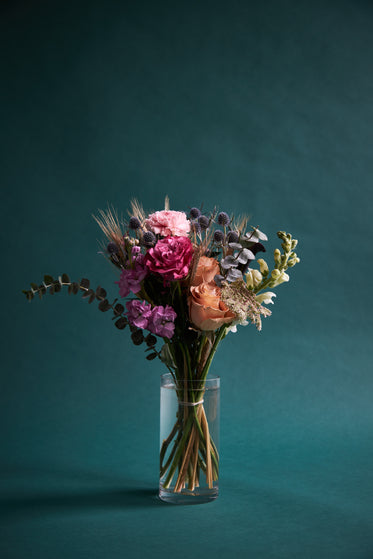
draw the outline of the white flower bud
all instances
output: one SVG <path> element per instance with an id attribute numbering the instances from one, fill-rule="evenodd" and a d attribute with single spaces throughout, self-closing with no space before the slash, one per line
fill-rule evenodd
<path id="1" fill-rule="evenodd" d="M 276 248 L 274 251 L 274 260 L 276 265 L 280 265 L 281 261 L 281 254 L 280 250 Z"/>
<path id="2" fill-rule="evenodd" d="M 275 270 L 272 270 L 271 275 L 272 279 L 277 280 L 279 279 L 281 275 L 281 271 L 277 269 L 273 269 Z"/>
<path id="3" fill-rule="evenodd" d="M 278 285 L 284 282 L 290 281 L 289 280 L 290 278 L 288 274 L 283 271 L 280 276 L 276 283 L 276 285 Z"/>
<path id="4" fill-rule="evenodd" d="M 288 266 L 290 267 L 292 267 L 296 264 L 300 262 L 300 259 L 297 257 L 295 256 L 288 261 Z"/>
<path id="5" fill-rule="evenodd" d="M 263 259 L 258 259 L 257 261 L 260 267 L 260 271 L 262 275 L 267 276 L 269 272 L 269 269 L 267 264 L 265 260 Z"/>
<path id="6" fill-rule="evenodd" d="M 246 281 L 248 288 L 252 289 L 261 283 L 262 279 L 262 274 L 257 270 L 253 269 L 249 269 L 247 273 L 246 274 Z"/>

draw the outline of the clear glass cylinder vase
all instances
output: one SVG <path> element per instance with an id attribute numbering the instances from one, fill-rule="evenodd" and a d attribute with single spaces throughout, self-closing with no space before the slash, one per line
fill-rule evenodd
<path id="1" fill-rule="evenodd" d="M 206 380 L 174 379 L 170 372 L 161 376 L 160 421 L 160 474 L 159 497 L 164 501 L 176 504 L 192 504 L 205 503 L 215 500 L 218 496 L 219 462 L 220 388 L 220 377 L 209 375 Z"/>

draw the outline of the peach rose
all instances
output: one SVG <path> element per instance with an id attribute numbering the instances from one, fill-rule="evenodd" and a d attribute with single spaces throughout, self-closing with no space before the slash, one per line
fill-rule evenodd
<path id="1" fill-rule="evenodd" d="M 189 314 L 191 322 L 200 330 L 209 331 L 215 330 L 223 325 L 232 322 L 236 317 L 234 313 L 228 309 L 228 308 L 220 298 L 221 289 L 213 283 L 202 282 L 197 286 L 193 286 L 189 289 L 191 294 L 188 298 Z"/>
<path id="2" fill-rule="evenodd" d="M 205 256 L 201 256 L 198 263 L 194 276 L 191 283 L 192 286 L 197 286 L 202 283 L 209 283 L 213 282 L 215 275 L 220 274 L 220 269 L 218 261 L 213 258 L 210 258 Z"/>

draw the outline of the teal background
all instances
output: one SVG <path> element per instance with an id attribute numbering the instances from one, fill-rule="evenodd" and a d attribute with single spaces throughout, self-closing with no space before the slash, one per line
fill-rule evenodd
<path id="1" fill-rule="evenodd" d="M 2 485 L 0 558 L 13 559 L 196 557 L 373 559 L 373 407 L 372 343 L 373 3 L 362 0 L 186 2 L 75 1 L 2 2 L 1 11 L 1 167 L 2 307 L 1 428 Z M 279 286 L 273 312 L 260 334 L 248 326 L 229 336 L 220 347 L 213 369 L 222 379 L 221 495 L 215 503 L 194 507 L 171 507 L 157 500 L 160 363 L 145 361 L 142 349 L 132 346 L 127 332 L 116 331 L 109 317 L 85 301 L 62 294 L 27 304 L 21 292 L 31 281 L 40 282 L 45 273 L 87 277 L 116 297 L 115 275 L 97 249 L 101 235 L 91 215 L 111 203 L 125 214 L 134 195 L 149 209 L 161 209 L 167 193 L 173 209 L 186 210 L 195 205 L 248 214 L 268 235 L 268 260 L 276 245 L 276 231 L 283 228 L 299 239 L 300 264 L 291 271 L 291 283 Z"/>

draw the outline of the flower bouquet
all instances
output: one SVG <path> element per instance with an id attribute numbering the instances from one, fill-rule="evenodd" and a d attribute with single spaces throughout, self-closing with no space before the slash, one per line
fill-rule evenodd
<path id="1" fill-rule="evenodd" d="M 113 209 L 102 211 L 95 218 L 106 237 L 101 251 L 119 272 L 117 284 L 120 298 L 126 300 L 123 305 L 117 298 L 110 304 L 105 290 L 100 286 L 94 290 L 86 278 L 73 283 L 66 273 L 56 279 L 48 274 L 40 285 L 32 283 L 30 289 L 23 292 L 30 301 L 35 295 L 54 294 L 66 287 L 69 294 L 81 293 L 91 303 L 98 299 L 98 309 L 103 312 L 112 311 L 115 326 L 121 330 L 128 327 L 134 345 L 145 344 L 146 358 L 150 361 L 159 357 L 169 372 L 163 376 L 161 393 L 165 406 L 171 395 L 174 400 L 174 410 L 171 418 L 161 411 L 160 479 L 160 498 L 174 502 L 184 502 L 197 497 L 196 502 L 216 499 L 219 473 L 218 432 L 216 425 L 218 414 L 217 393 L 220 381 L 208 375 L 213 358 L 219 344 L 229 332 L 235 332 L 238 325 L 245 326 L 252 322 L 261 331 L 263 317 L 269 316 L 271 312 L 265 305 L 272 303 L 275 296 L 271 289 L 290 279 L 286 271 L 300 261 L 294 250 L 298 242 L 285 232 L 277 232 L 283 250 L 275 249 L 272 271 L 264 259 L 257 259 L 257 254 L 265 251 L 266 235 L 256 227 L 249 227 L 247 217 L 237 219 L 223 211 L 204 212 L 194 206 L 188 213 L 170 210 L 167 196 L 164 209 L 147 214 L 137 201 L 132 201 L 128 219 L 119 218 Z"/>

